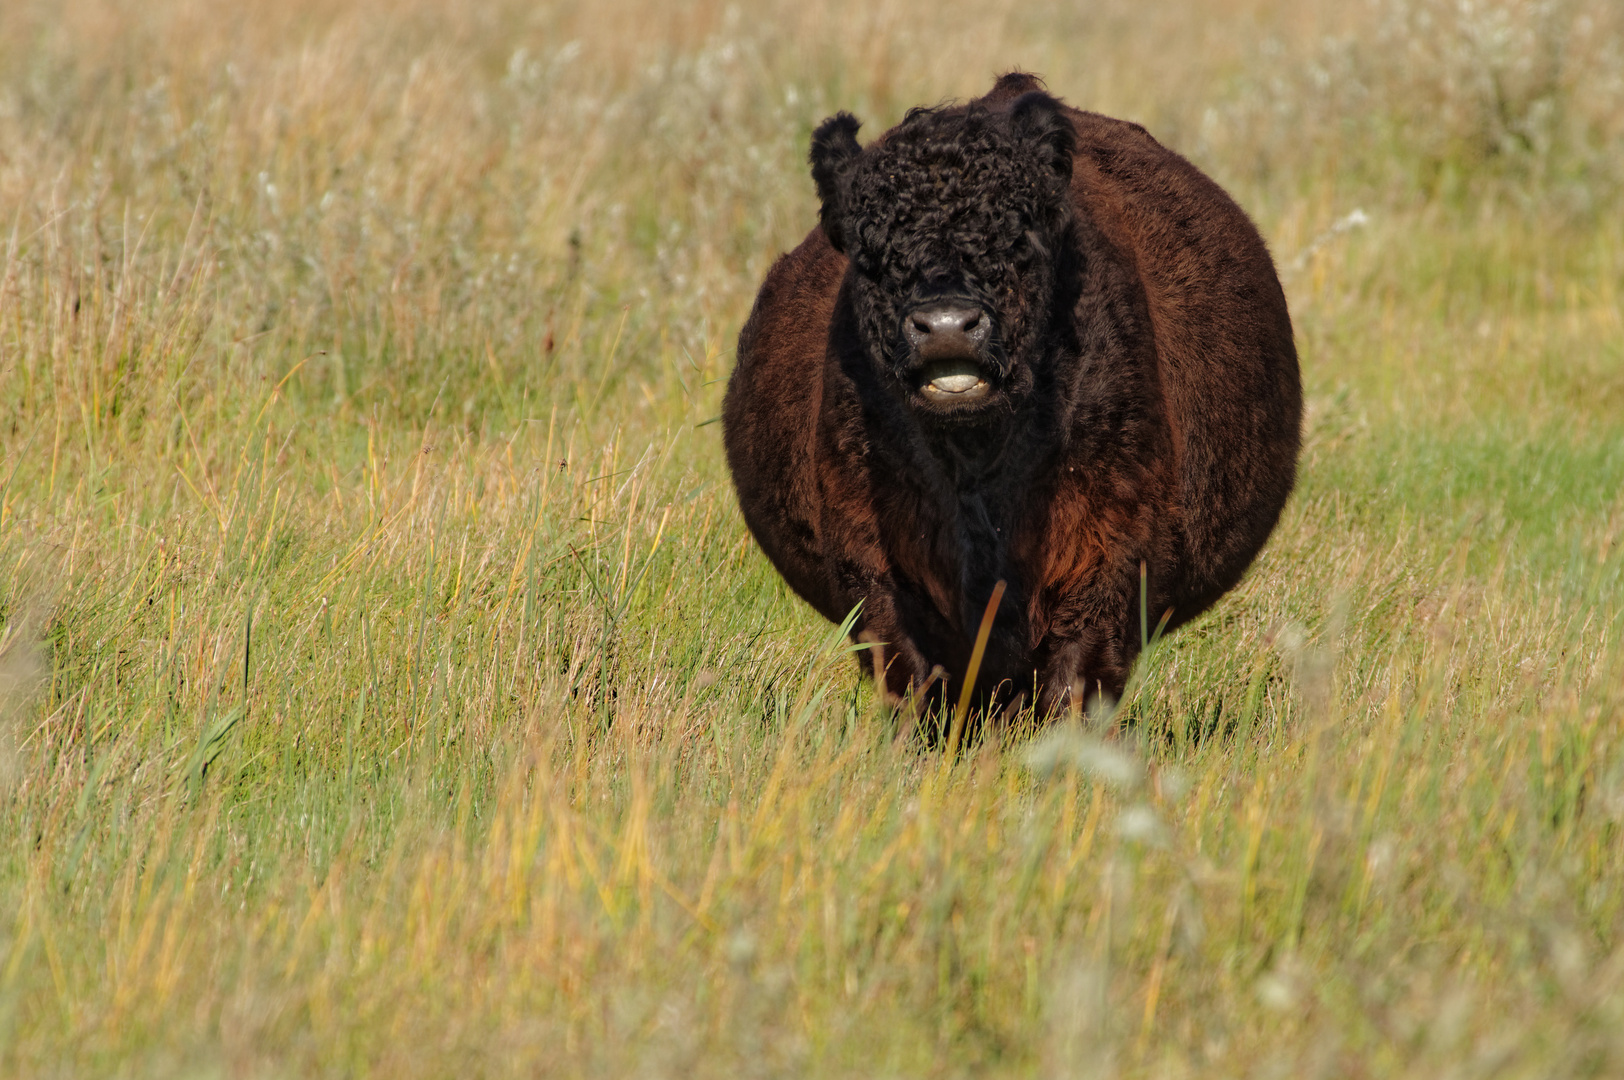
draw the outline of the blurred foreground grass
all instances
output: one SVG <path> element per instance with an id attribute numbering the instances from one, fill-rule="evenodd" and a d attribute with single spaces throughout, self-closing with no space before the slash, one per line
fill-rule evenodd
<path id="1" fill-rule="evenodd" d="M 0 21 L 0 1070 L 11 1075 L 1616 1075 L 1624 1070 L 1624 214 L 1624 65 L 1618 13 L 1606 3 L 1048 4 L 507 5 L 22 1 Z M 1271 239 L 1293 302 L 1311 405 L 1300 492 L 1244 586 L 1149 659 L 1123 731 L 1008 731 L 953 761 L 898 745 L 833 632 L 790 595 L 745 537 L 713 426 L 736 332 L 766 265 L 816 220 L 802 158 L 811 125 L 843 106 L 880 131 L 911 104 L 979 93 L 1010 66 L 1039 70 L 1071 102 L 1138 119 L 1233 188 Z"/>

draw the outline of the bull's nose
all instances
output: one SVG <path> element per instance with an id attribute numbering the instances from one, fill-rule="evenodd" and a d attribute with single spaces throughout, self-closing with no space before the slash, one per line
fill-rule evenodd
<path id="1" fill-rule="evenodd" d="M 954 359 L 972 359 L 978 356 L 987 336 L 989 322 L 980 308 L 970 305 L 934 305 L 911 312 L 905 320 L 905 332 L 920 361 L 927 363 L 935 360 Z"/>

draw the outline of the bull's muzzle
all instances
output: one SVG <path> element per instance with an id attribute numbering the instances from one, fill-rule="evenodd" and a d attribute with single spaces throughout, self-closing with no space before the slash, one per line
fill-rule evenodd
<path id="1" fill-rule="evenodd" d="M 979 307 L 954 302 L 920 307 L 904 318 L 904 331 L 915 358 L 919 392 L 929 403 L 947 406 L 975 403 L 990 395 L 992 388 L 986 376 L 983 359 L 990 321 Z"/>

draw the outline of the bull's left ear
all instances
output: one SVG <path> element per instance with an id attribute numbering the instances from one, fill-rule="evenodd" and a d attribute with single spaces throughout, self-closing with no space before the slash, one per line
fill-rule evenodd
<path id="1" fill-rule="evenodd" d="M 842 224 L 843 215 L 839 180 L 844 168 L 862 152 L 855 136 L 861 123 L 849 113 L 840 112 L 822 122 L 813 133 L 809 157 L 812 173 L 820 200 L 820 220 L 826 236 L 837 251 L 845 252 L 846 247 Z"/>
<path id="2" fill-rule="evenodd" d="M 1075 136 L 1071 123 L 1065 116 L 1060 102 L 1042 90 L 1022 94 L 1011 106 L 1010 121 L 1016 136 L 1034 149 L 1041 162 L 1054 172 L 1063 184 L 1070 183 Z"/>

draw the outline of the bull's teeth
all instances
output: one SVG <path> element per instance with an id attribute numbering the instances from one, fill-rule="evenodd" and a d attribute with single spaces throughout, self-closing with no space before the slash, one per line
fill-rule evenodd
<path id="1" fill-rule="evenodd" d="M 930 385 L 937 390 L 946 393 L 958 394 L 971 390 L 982 381 L 980 377 L 974 374 L 955 374 L 940 376 L 932 380 Z"/>

